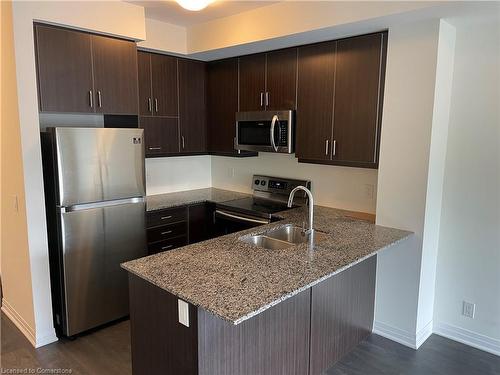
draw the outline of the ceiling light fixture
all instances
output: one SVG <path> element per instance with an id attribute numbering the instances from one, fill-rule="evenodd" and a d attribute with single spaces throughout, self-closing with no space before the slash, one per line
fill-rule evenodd
<path id="1" fill-rule="evenodd" d="M 191 11 L 199 11 L 203 9 L 215 0 L 176 0 L 177 3 L 184 8 Z"/>

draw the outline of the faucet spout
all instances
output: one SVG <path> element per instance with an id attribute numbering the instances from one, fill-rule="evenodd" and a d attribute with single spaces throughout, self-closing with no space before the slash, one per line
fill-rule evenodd
<path id="1" fill-rule="evenodd" d="M 314 201 L 313 196 L 310 190 L 303 186 L 296 186 L 290 193 L 288 203 L 288 207 L 291 208 L 293 204 L 293 202 L 294 196 L 297 191 L 302 190 L 307 194 L 308 198 L 309 209 L 308 216 L 308 228 L 306 232 L 312 234 L 314 230 L 313 227 L 313 220 L 314 212 L 313 214 L 314 206 Z"/>

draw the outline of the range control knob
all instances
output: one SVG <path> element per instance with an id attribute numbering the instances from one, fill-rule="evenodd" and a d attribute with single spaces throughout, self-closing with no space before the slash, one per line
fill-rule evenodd
<path id="1" fill-rule="evenodd" d="M 265 186 L 266 185 L 266 181 L 264 180 L 262 180 L 261 183 L 262 186 Z"/>
<path id="2" fill-rule="evenodd" d="M 259 185 L 260 184 L 260 180 L 256 179 L 254 183 L 256 184 L 254 185 Z"/>

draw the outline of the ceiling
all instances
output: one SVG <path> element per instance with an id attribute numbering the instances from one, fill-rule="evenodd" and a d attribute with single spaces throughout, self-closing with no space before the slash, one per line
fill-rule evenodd
<path id="1" fill-rule="evenodd" d="M 165 22 L 183 26 L 190 26 L 195 24 L 202 23 L 219 18 L 230 16 L 242 12 L 276 3 L 278 1 L 230 1 L 216 0 L 206 8 L 200 11 L 194 12 L 186 10 L 179 5 L 175 1 L 167 0 L 161 1 L 126 1 L 138 5 L 145 7 L 145 17 Z"/>

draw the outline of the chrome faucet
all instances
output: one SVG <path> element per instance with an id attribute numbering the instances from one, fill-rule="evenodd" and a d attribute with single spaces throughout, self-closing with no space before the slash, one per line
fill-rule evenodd
<path id="1" fill-rule="evenodd" d="M 306 231 L 307 234 L 313 234 L 314 231 L 313 226 L 313 217 L 314 203 L 313 196 L 310 190 L 303 186 L 296 186 L 290 193 L 288 203 L 288 207 L 291 208 L 292 206 L 295 193 L 299 190 L 304 190 L 308 197 L 309 211 L 308 216 L 309 220 L 308 227 L 309 227 Z"/>

